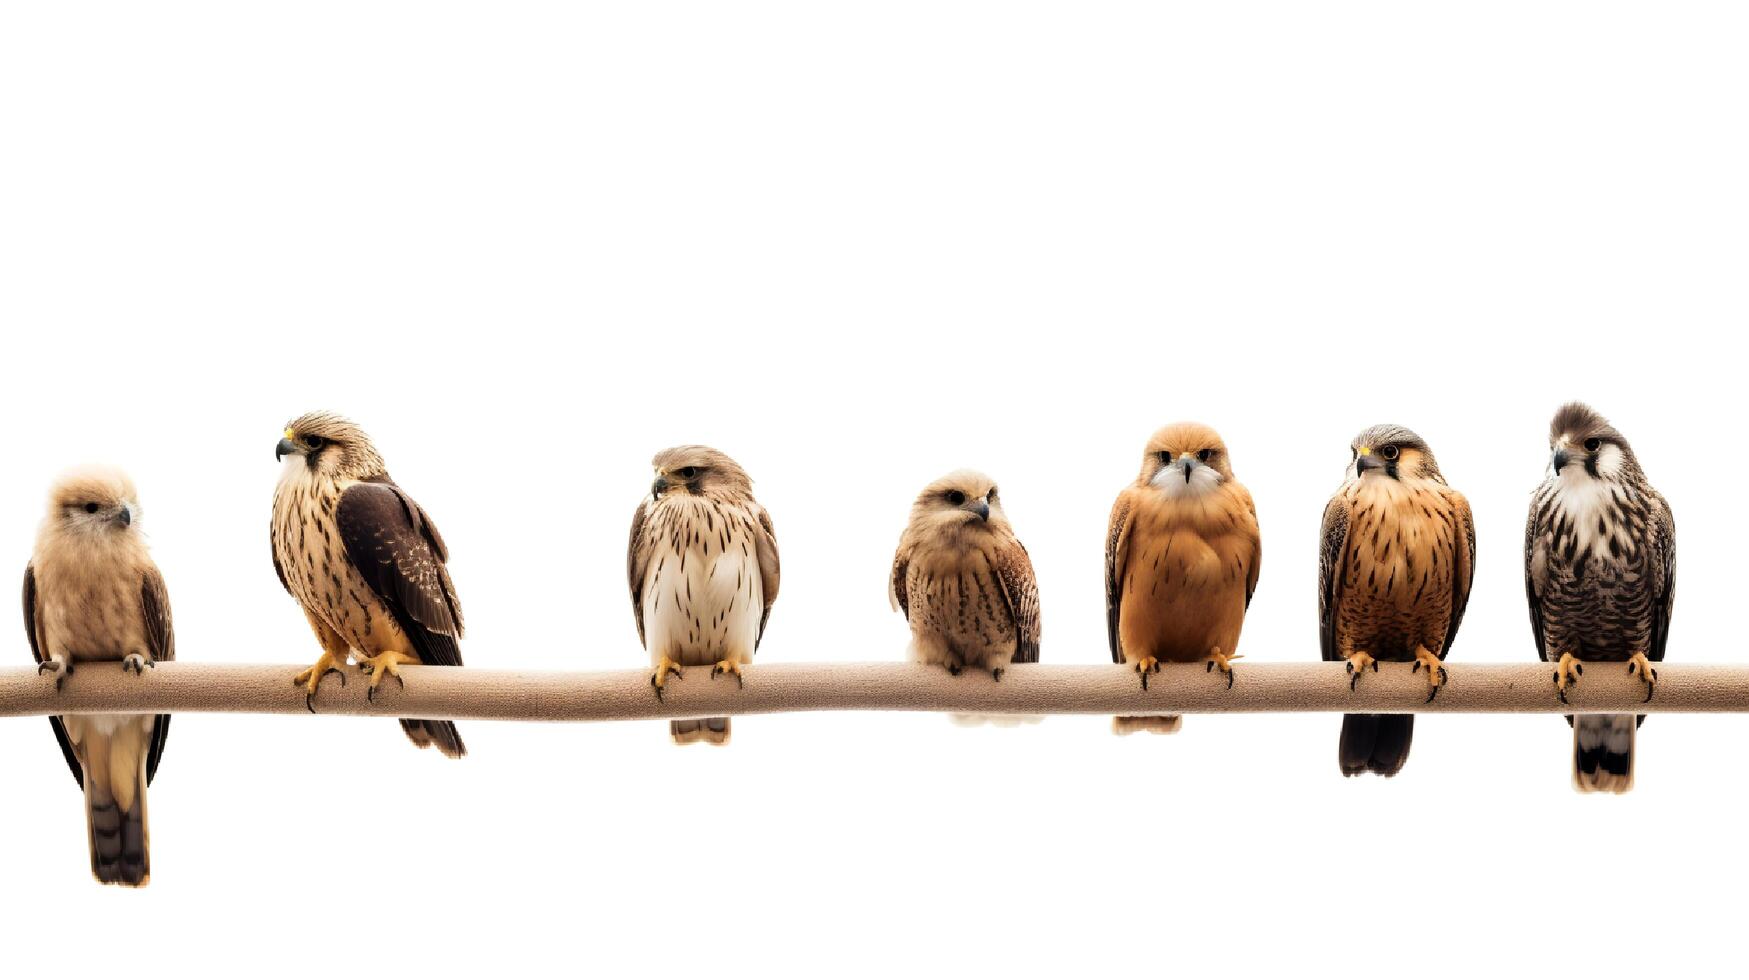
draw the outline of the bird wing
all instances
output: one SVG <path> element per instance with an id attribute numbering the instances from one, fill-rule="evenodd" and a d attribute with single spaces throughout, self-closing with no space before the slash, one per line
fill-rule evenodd
<path id="1" fill-rule="evenodd" d="M 1658 591 L 1653 606 L 1653 625 L 1648 658 L 1654 661 L 1662 661 L 1664 657 L 1674 596 L 1675 568 L 1675 534 L 1673 516 L 1667 501 L 1653 490 L 1652 496 L 1656 505 L 1653 516 L 1653 549 L 1656 565 L 1653 580 Z"/>
<path id="2" fill-rule="evenodd" d="M 1472 512 L 1467 500 L 1460 492 L 1449 491 L 1456 524 L 1454 537 L 1453 590 L 1451 613 L 1440 656 L 1442 661 L 1450 651 L 1466 608 L 1474 576 L 1476 537 Z"/>
<path id="3" fill-rule="evenodd" d="M 1246 584 L 1246 608 L 1248 609 L 1259 579 L 1261 559 L 1260 532 L 1256 518 L 1255 504 L 1249 492 L 1241 485 L 1234 483 L 1233 487 L 1243 503 L 1250 518 L 1248 533 L 1250 548 L 1250 554 L 1246 562 L 1247 569 Z"/>
<path id="4" fill-rule="evenodd" d="M 767 511 L 755 502 L 754 507 L 757 519 L 756 550 L 762 583 L 763 609 L 755 645 L 756 651 L 763 636 L 780 584 L 780 562 L 773 524 Z"/>
<path id="5" fill-rule="evenodd" d="M 174 634 L 168 593 L 160 571 L 154 565 L 146 570 L 141 583 L 141 611 L 148 651 L 153 662 L 174 660 L 175 654 Z M 154 717 L 147 759 L 147 780 L 148 786 L 155 775 L 167 740 L 170 718 L 169 714 L 160 714 Z"/>
<path id="6" fill-rule="evenodd" d="M 1322 660 L 1333 661 L 1342 659 L 1337 639 L 1336 627 L 1337 613 L 1342 596 L 1341 590 L 1345 577 L 1344 571 L 1351 514 L 1351 504 L 1343 494 L 1339 493 L 1332 497 L 1327 505 L 1322 522 L 1319 591 L 1320 641 Z"/>
<path id="7" fill-rule="evenodd" d="M 909 561 L 907 542 L 903 537 L 895 553 L 889 584 L 889 597 L 892 607 L 901 611 L 909 622 L 909 602 L 907 581 Z"/>
<path id="8" fill-rule="evenodd" d="M 999 541 L 992 557 L 992 565 L 1016 629 L 1016 646 L 1011 661 L 1015 663 L 1037 663 L 1039 659 L 1040 635 L 1040 610 L 1035 573 L 1026 550 L 1019 540 L 1012 537 Z"/>
<path id="9" fill-rule="evenodd" d="M 37 628 L 38 598 L 33 565 L 27 565 L 23 586 L 23 610 L 25 627 L 34 661 L 40 664 L 45 660 Z M 83 768 L 74 750 L 64 724 L 59 717 L 50 715 L 49 721 L 61 751 L 79 786 L 84 787 Z"/>
<path id="10" fill-rule="evenodd" d="M 1121 493 L 1115 502 L 1109 521 L 1106 548 L 1106 585 L 1108 640 L 1114 663 L 1124 664 L 1119 632 L 1123 582 L 1119 580 L 1126 566 L 1129 544 L 1130 504 L 1127 493 Z"/>
<path id="11" fill-rule="evenodd" d="M 1541 531 L 1539 517 L 1543 503 L 1540 493 L 1532 499 L 1526 525 L 1524 546 L 1525 578 L 1527 601 L 1534 639 L 1540 661 L 1548 661 L 1547 642 L 1538 587 L 1538 539 Z M 1546 556 L 1541 563 L 1546 571 Z"/>
<path id="12" fill-rule="evenodd" d="M 645 644 L 644 613 L 641 600 L 645 581 L 649 552 L 640 546 L 646 521 L 649 499 L 641 501 L 634 515 L 628 542 L 627 555 L 627 567 L 630 595 L 636 621 L 640 644 Z"/>
<path id="13" fill-rule="evenodd" d="M 458 640 L 464 630 L 458 598 L 446 569 L 447 549 L 427 515 L 404 490 L 387 481 L 355 483 L 342 492 L 337 509 L 337 525 L 348 558 L 409 638 L 422 664 L 459 667 L 462 663 Z"/>

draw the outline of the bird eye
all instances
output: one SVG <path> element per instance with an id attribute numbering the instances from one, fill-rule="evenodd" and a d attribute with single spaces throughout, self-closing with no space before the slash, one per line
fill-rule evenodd
<path id="1" fill-rule="evenodd" d="M 1197 452 L 1197 456 L 1198 460 L 1205 463 L 1213 456 L 1213 450 L 1205 448 Z"/>
<path id="2" fill-rule="evenodd" d="M 1584 445 L 1586 451 L 1596 453 L 1601 447 L 1601 439 L 1594 437 L 1585 440 Z"/>
<path id="3" fill-rule="evenodd" d="M 1172 453 L 1169 451 L 1162 451 L 1157 454 L 1161 462 L 1166 465 L 1170 465 L 1172 461 Z"/>
<path id="4" fill-rule="evenodd" d="M 327 444 L 327 440 L 322 437 L 314 435 L 309 435 L 305 437 L 309 446 L 312 451 L 319 451 Z"/>
<path id="5" fill-rule="evenodd" d="M 1383 446 L 1379 451 L 1380 455 L 1387 460 L 1396 460 L 1399 456 L 1399 451 L 1397 447 L 1392 445 Z"/>
<path id="6" fill-rule="evenodd" d="M 697 467 L 691 466 L 681 468 L 677 471 L 676 475 L 687 481 L 690 481 L 696 478 L 699 472 Z"/>
<path id="7" fill-rule="evenodd" d="M 91 514 L 97 513 L 100 508 L 98 504 L 94 502 L 87 502 L 83 508 L 86 513 Z"/>
<path id="8" fill-rule="evenodd" d="M 957 490 L 951 490 L 946 494 L 946 498 L 951 505 L 958 506 L 963 505 L 968 498 L 964 492 Z"/>

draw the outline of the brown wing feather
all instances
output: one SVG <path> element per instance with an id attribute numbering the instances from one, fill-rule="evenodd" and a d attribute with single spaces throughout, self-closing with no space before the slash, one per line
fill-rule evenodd
<path id="1" fill-rule="evenodd" d="M 422 664 L 457 667 L 462 664 L 458 640 L 464 631 L 461 609 L 446 568 L 447 550 L 429 518 L 413 499 L 393 483 L 360 482 L 342 492 L 336 514 L 338 528 L 349 559 L 408 636 Z"/>
<path id="2" fill-rule="evenodd" d="M 755 535 L 757 555 L 762 580 L 763 608 L 755 650 L 762 639 L 780 585 L 780 563 L 773 524 L 767 511 L 761 506 L 755 504 L 759 533 Z"/>
<path id="3" fill-rule="evenodd" d="M 1114 663 L 1124 664 L 1119 632 L 1122 592 L 1122 582 L 1118 580 L 1126 563 L 1129 543 L 1129 504 L 1127 493 L 1118 495 L 1110 517 L 1106 547 L 1106 587 L 1108 640 Z"/>
<path id="4" fill-rule="evenodd" d="M 1010 538 L 999 543 L 993 559 L 995 573 L 1006 597 L 1009 610 L 1016 629 L 1016 646 L 1012 663 L 1037 663 L 1039 659 L 1041 633 L 1040 624 L 1040 607 L 1035 574 L 1027 551 L 1018 539 Z"/>
<path id="5" fill-rule="evenodd" d="M 645 644 L 644 614 L 641 600 L 648 563 L 648 551 L 640 547 L 650 501 L 646 498 L 639 505 L 634 515 L 627 546 L 627 570 L 630 593 L 640 644 Z"/>
<path id="6" fill-rule="evenodd" d="M 909 563 L 903 543 L 895 553 L 889 585 L 890 590 L 889 595 L 893 607 L 902 611 L 908 623 L 909 621 L 909 609 L 907 580 Z"/>
<path id="7" fill-rule="evenodd" d="M 44 660 L 37 625 L 38 599 L 33 566 L 27 565 L 23 586 L 23 614 L 28 639 L 34 661 L 40 663 Z M 66 762 L 80 787 L 84 785 L 82 768 L 63 723 L 58 716 L 48 716 L 51 727 Z"/>
<path id="8" fill-rule="evenodd" d="M 1453 592 L 1451 614 L 1440 655 L 1442 661 L 1450 651 L 1465 611 L 1473 582 L 1475 559 L 1476 537 L 1472 512 L 1467 500 L 1460 492 L 1448 491 L 1453 505 L 1458 534 L 1454 535 L 1456 551 L 1453 569 Z"/>
<path id="9" fill-rule="evenodd" d="M 1350 505 L 1344 496 L 1337 494 L 1330 499 L 1324 514 L 1321 535 L 1319 594 L 1320 642 L 1322 659 L 1327 661 L 1342 660 L 1336 636 L 1336 618 L 1341 599 L 1341 587 L 1344 579 L 1343 570 L 1350 519 Z"/>
<path id="10" fill-rule="evenodd" d="M 1261 557 L 1260 534 L 1256 533 L 1257 525 L 1255 504 L 1249 492 L 1241 485 L 1234 484 L 1234 488 L 1242 500 L 1251 519 L 1252 535 L 1250 539 L 1251 552 L 1246 561 L 1247 571 L 1245 596 L 1247 610 L 1255 592 L 1260 573 Z"/>
<path id="11" fill-rule="evenodd" d="M 149 567 L 144 575 L 141 588 L 141 611 L 149 654 L 153 661 L 173 661 L 175 656 L 174 636 L 169 597 L 161 574 L 156 567 Z M 170 714 L 159 714 L 154 718 L 147 758 L 147 780 L 149 785 L 154 777 L 164 750 L 170 725 Z"/>

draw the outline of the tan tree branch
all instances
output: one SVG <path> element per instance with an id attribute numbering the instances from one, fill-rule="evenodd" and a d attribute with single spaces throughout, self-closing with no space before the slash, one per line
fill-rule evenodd
<path id="1" fill-rule="evenodd" d="M 807 711 L 942 711 L 995 714 L 1127 714 L 1292 712 L 1540 713 L 1749 711 L 1749 666 L 1660 665 L 1656 696 L 1644 705 L 1645 686 L 1621 664 L 1593 664 L 1569 694 L 1571 705 L 1559 702 L 1551 681 L 1552 668 L 1542 664 L 1451 664 L 1448 684 L 1431 704 L 1425 703 L 1427 681 L 1404 664 L 1388 664 L 1350 690 L 1343 664 L 1239 662 L 1233 689 L 1199 665 L 1167 665 L 1143 692 L 1134 671 L 1114 665 L 1025 665 L 1012 668 L 998 683 L 979 671 L 955 677 L 938 668 L 885 661 L 881 663 L 769 663 L 748 667 L 744 689 L 727 677 L 711 679 L 708 668 L 689 668 L 684 678 L 669 679 L 665 701 L 656 700 L 647 670 L 577 673 L 422 667 L 404 668 L 405 687 L 386 679 L 375 703 L 367 701 L 365 680 L 355 667 L 324 681 L 314 707 L 321 714 L 440 718 L 563 721 L 646 719 Z M 0 716 L 106 712 L 183 712 L 306 713 L 304 693 L 291 682 L 298 666 L 181 663 L 164 663 L 138 677 L 110 664 L 80 666 L 57 694 L 52 678 L 30 667 L 0 668 Z"/>

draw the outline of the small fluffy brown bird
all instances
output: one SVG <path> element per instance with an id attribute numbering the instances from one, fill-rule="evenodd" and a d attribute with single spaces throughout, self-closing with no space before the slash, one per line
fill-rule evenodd
<path id="1" fill-rule="evenodd" d="M 1351 442 L 1351 460 L 1345 481 L 1328 503 L 1323 520 L 1320 571 L 1320 642 L 1324 661 L 1347 660 L 1351 688 L 1379 662 L 1415 662 L 1415 671 L 1426 670 L 1429 703 L 1447 680 L 1444 664 L 1466 607 L 1474 572 L 1475 532 L 1468 500 L 1448 486 L 1427 443 L 1406 427 L 1382 424 L 1364 430 Z M 1386 777 L 1398 773 L 1407 759 L 1412 736 L 1414 715 L 1345 715 L 1339 745 L 1339 765 L 1346 776 L 1372 771 Z"/>
<path id="2" fill-rule="evenodd" d="M 1108 637 L 1114 661 L 1133 665 L 1146 689 L 1149 675 L 1162 662 L 1203 662 L 1226 673 L 1231 687 L 1236 646 L 1260 570 L 1260 533 L 1252 497 L 1233 475 L 1226 446 L 1212 427 L 1183 421 L 1160 429 L 1147 442 L 1137 480 L 1118 495 L 1111 514 L 1106 549 L 1106 582 Z M 1178 717 L 1158 719 L 1117 719 L 1116 730 L 1176 730 Z"/>
<path id="3" fill-rule="evenodd" d="M 162 578 L 149 553 L 138 521 L 140 510 L 133 485 L 120 471 L 92 469 L 67 475 L 54 486 L 23 583 L 24 622 L 39 673 L 54 673 L 57 691 L 79 664 L 120 661 L 123 671 L 140 674 L 157 663 L 174 659 L 174 640 L 168 595 Z M 91 871 L 99 882 L 131 886 L 146 885 L 150 875 L 146 791 L 160 763 L 170 723 L 169 715 L 85 714 L 49 718 L 60 749 L 85 794 Z"/>
<path id="4" fill-rule="evenodd" d="M 461 666 L 462 611 L 446 567 L 448 551 L 433 522 L 409 494 L 394 483 L 372 441 L 356 424 L 339 416 L 318 411 L 290 421 L 276 447 L 276 460 L 286 460 L 274 497 L 271 540 L 275 571 L 283 587 L 300 603 L 324 652 L 313 666 L 293 679 L 312 699 L 325 675 L 339 672 L 350 656 L 356 657 L 368 678 L 371 697 L 386 676 L 400 681 L 400 664 Z M 454 722 L 401 718 L 402 729 L 417 747 L 434 747 L 452 759 L 466 754 Z"/>
<path id="5" fill-rule="evenodd" d="M 1040 618 L 1037 585 L 1030 559 L 1004 513 L 995 481 L 982 474 L 964 469 L 932 482 L 916 499 L 896 552 L 890 580 L 890 599 L 894 608 L 904 612 L 913 634 L 913 656 L 920 662 L 939 665 L 957 676 L 966 666 L 989 670 L 998 681 L 1010 663 L 1037 663 L 1039 654 Z"/>
<path id="6" fill-rule="evenodd" d="M 668 676 L 681 676 L 684 666 L 712 666 L 711 677 L 732 673 L 741 684 L 743 666 L 750 664 L 762 638 L 779 587 L 780 566 L 772 519 L 753 497 L 750 477 L 733 459 L 705 446 L 682 446 L 661 451 L 653 459 L 655 474 L 648 498 L 637 507 L 629 536 L 627 562 L 630 593 L 639 634 L 655 669 L 650 682 L 659 700 Z M 731 733 L 728 717 L 671 721 L 671 736 L 676 743 L 726 744 Z"/>

